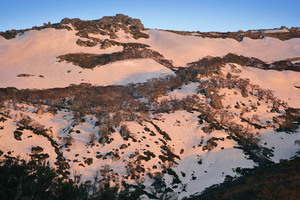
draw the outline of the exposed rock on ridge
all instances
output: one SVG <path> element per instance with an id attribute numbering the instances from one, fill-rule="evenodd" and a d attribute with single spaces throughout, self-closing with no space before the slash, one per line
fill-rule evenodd
<path id="1" fill-rule="evenodd" d="M 135 39 L 142 38 L 148 38 L 149 36 L 147 34 L 140 32 L 146 29 L 144 27 L 143 25 L 139 19 L 134 19 L 126 15 L 120 14 L 115 15 L 117 16 L 106 16 L 98 20 L 81 20 L 78 18 L 71 19 L 67 18 L 64 18 L 60 23 L 60 25 L 70 24 L 78 31 L 77 35 L 81 37 L 88 38 L 88 34 L 90 33 L 94 34 L 109 35 L 111 39 L 116 39 L 117 37 L 115 33 L 116 32 L 122 29 L 126 33 L 130 33 Z"/>
<path id="2" fill-rule="evenodd" d="M 48 28 L 63 29 L 71 30 L 71 27 L 67 26 L 70 24 L 78 31 L 77 35 L 84 38 L 89 38 L 88 33 L 107 35 L 109 35 L 111 39 L 116 39 L 117 37 L 115 33 L 121 29 L 126 33 L 131 33 L 134 39 L 143 38 L 149 38 L 149 35 L 141 32 L 145 29 L 143 25 L 139 19 L 134 19 L 126 15 L 120 14 L 115 15 L 117 16 L 106 16 L 100 19 L 96 20 L 82 20 L 78 18 L 70 19 L 65 17 L 60 23 L 56 23 L 52 24 L 50 22 L 46 23 L 42 26 L 39 27 L 35 26 L 31 28 L 19 30 L 8 30 L 4 32 L 0 32 L 0 36 L 4 37 L 6 39 L 11 39 L 15 38 L 17 34 L 22 34 L 27 31 L 34 30 L 40 30 Z"/>

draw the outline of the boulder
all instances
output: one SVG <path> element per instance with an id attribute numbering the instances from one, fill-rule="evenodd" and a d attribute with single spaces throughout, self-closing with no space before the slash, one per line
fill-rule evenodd
<path id="1" fill-rule="evenodd" d="M 221 98 L 218 94 L 214 93 L 215 94 L 211 95 L 211 100 L 210 104 L 213 108 L 218 109 L 222 109 L 223 107 L 222 103 Z"/>
<path id="2" fill-rule="evenodd" d="M 37 113 L 37 115 L 42 115 L 43 113 L 43 109 L 42 108 L 38 108 Z"/>

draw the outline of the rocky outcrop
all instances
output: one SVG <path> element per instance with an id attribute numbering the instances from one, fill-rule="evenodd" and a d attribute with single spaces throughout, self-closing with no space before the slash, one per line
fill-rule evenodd
<path id="1" fill-rule="evenodd" d="M 89 33 L 95 34 L 108 35 L 109 35 L 111 39 L 116 39 L 118 38 L 116 34 L 115 33 L 120 30 L 122 29 L 125 33 L 129 33 L 131 34 L 133 38 L 137 39 L 142 38 L 149 38 L 149 35 L 145 34 L 140 31 L 146 30 L 145 29 L 143 25 L 139 19 L 134 19 L 126 15 L 120 14 L 115 15 L 117 16 L 106 16 L 98 20 L 81 20 L 78 18 L 71 19 L 67 18 L 65 18 L 59 23 L 62 27 L 62 25 L 70 24 L 78 31 L 78 35 L 81 37 L 85 37 L 87 38 Z"/>
<path id="2" fill-rule="evenodd" d="M 101 41 L 102 40 L 96 38 L 93 40 L 84 40 L 78 39 L 76 42 L 77 45 L 87 47 L 93 47 L 100 43 Z"/>
<path id="3" fill-rule="evenodd" d="M 85 38 L 89 38 L 88 34 L 90 33 L 94 34 L 109 35 L 111 39 L 117 39 L 116 32 L 122 29 L 125 33 L 131 34 L 133 38 L 137 39 L 142 38 L 149 38 L 148 34 L 141 32 L 145 29 L 143 25 L 139 19 L 134 19 L 126 15 L 120 14 L 115 15 L 117 16 L 106 16 L 100 19 L 96 20 L 82 20 L 78 18 L 71 19 L 67 18 L 62 19 L 60 23 L 56 23 L 52 24 L 50 22 L 46 23 L 42 26 L 35 26 L 31 28 L 19 30 L 11 29 L 13 30 L 8 30 L 4 32 L 0 32 L 0 36 L 4 37 L 6 39 L 11 39 L 15 38 L 17 34 L 22 34 L 27 31 L 32 30 L 40 30 L 48 28 L 62 29 L 73 30 L 69 25 L 75 28 L 76 31 L 78 31 L 76 35 Z"/>
<path id="4" fill-rule="evenodd" d="M 229 38 L 237 40 L 239 42 L 243 41 L 244 37 L 247 37 L 253 39 L 262 39 L 265 37 L 271 37 L 276 38 L 282 40 L 282 41 L 287 40 L 294 38 L 300 38 L 300 28 L 298 27 L 293 27 L 290 29 L 284 26 L 279 29 L 274 29 L 270 31 L 270 30 L 261 29 L 259 30 L 252 30 L 244 31 L 240 30 L 236 32 L 201 32 L 197 31 L 197 32 L 182 31 L 166 30 L 167 31 L 178 34 L 186 36 L 195 36 L 205 38 L 223 38 L 221 39 Z"/>

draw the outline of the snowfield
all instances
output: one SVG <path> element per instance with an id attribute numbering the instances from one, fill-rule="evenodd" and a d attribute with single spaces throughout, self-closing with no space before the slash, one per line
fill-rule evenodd
<path id="1" fill-rule="evenodd" d="M 57 56 L 69 53 L 80 53 L 78 52 L 101 54 L 122 51 L 123 47 L 117 46 L 113 46 L 107 49 L 101 49 L 98 45 L 94 47 L 81 47 L 76 44 L 76 41 L 79 37 L 75 35 L 76 31 L 58 30 L 49 28 L 39 31 L 34 30 L 26 32 L 22 35 L 12 40 L 6 40 L 0 36 L 0 87 L 15 87 L 19 89 L 24 89 L 28 88 L 41 89 L 60 87 L 65 87 L 71 84 L 89 83 L 93 85 L 122 85 L 130 83 L 144 82 L 151 78 L 156 78 L 174 74 L 171 70 L 150 59 L 140 59 L 116 62 L 92 69 L 83 69 L 70 63 L 62 62 L 58 62 Z"/>
<path id="2" fill-rule="evenodd" d="M 98 45 L 91 47 L 82 47 L 77 45 L 76 42 L 80 37 L 75 35 L 76 31 L 58 30 L 52 28 L 48 28 L 40 31 L 34 30 L 26 32 L 22 35 L 10 40 L 0 37 L 0 87 L 15 87 L 21 89 L 30 88 L 41 89 L 59 87 L 65 87 L 71 84 L 90 83 L 93 85 L 100 85 L 123 84 L 143 82 L 150 78 L 163 77 L 174 73 L 172 71 L 159 64 L 147 59 L 126 61 L 113 63 L 92 69 L 83 69 L 70 63 L 62 62 L 58 62 L 57 56 L 69 53 L 89 53 L 100 54 L 117 52 L 122 51 L 123 47 L 119 46 L 115 46 L 105 49 L 100 49 Z M 167 59 L 172 60 L 174 66 L 181 66 L 185 67 L 187 63 L 192 62 L 207 56 L 223 56 L 229 53 L 235 53 L 250 57 L 255 57 L 267 62 L 271 62 L 300 56 L 300 39 L 296 38 L 284 41 L 278 39 L 266 37 L 267 38 L 256 40 L 246 38 L 241 42 L 231 39 L 225 39 L 217 38 L 215 39 L 192 36 L 183 36 L 166 31 L 152 30 L 148 30 L 144 32 L 150 35 L 150 39 L 143 39 L 135 40 L 123 31 L 117 32 L 119 42 L 137 42 L 150 45 L 150 48 L 161 53 Z M 100 35 L 97 38 L 106 39 L 109 37 Z M 91 34 L 94 38 L 98 35 Z"/>
<path id="3" fill-rule="evenodd" d="M 245 37 L 241 43 L 233 39 L 225 38 L 227 39 L 216 38 L 216 39 L 196 37 L 197 36 L 184 36 L 166 31 L 152 30 L 147 30 L 146 33 L 150 35 L 149 40 L 140 40 L 144 43 L 149 44 L 151 48 L 163 54 L 168 59 L 173 60 L 175 66 L 184 66 L 190 62 L 196 61 L 206 56 L 223 56 L 229 53 L 234 53 L 248 57 L 255 57 L 266 62 L 271 62 L 290 58 L 299 57 L 300 53 L 300 38 L 295 38 L 284 41 L 274 38 L 266 37 L 263 39 L 258 39 L 256 40 Z M 183 56 L 177 56 L 179 55 L 185 55 Z"/>
<path id="4" fill-rule="evenodd" d="M 241 69 L 241 73 L 236 73 L 242 78 L 249 78 L 251 83 L 258 85 L 264 89 L 268 89 L 273 91 L 275 96 L 282 100 L 286 101 L 291 107 L 300 108 L 300 90 L 295 87 L 300 81 L 300 77 L 299 72 L 289 71 L 264 70 L 251 67 L 244 67 L 237 65 L 237 69 Z M 231 71 L 228 65 L 224 68 L 223 73 L 226 74 Z"/>

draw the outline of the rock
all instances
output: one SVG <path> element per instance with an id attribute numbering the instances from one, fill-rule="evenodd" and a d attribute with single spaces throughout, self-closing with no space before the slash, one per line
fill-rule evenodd
<path id="1" fill-rule="evenodd" d="M 248 97 L 247 91 L 244 89 L 242 89 L 241 92 L 242 97 L 245 97 L 243 98 Z"/>
<path id="2" fill-rule="evenodd" d="M 223 107 L 222 103 L 221 98 L 218 94 L 214 93 L 215 94 L 211 95 L 211 100 L 210 104 L 213 108 L 218 109 L 222 109 Z"/>
<path id="3" fill-rule="evenodd" d="M 117 154 L 115 154 L 112 158 L 113 161 L 116 161 L 120 159 L 120 156 Z"/>
<path id="4" fill-rule="evenodd" d="M 84 41 L 80 39 L 79 38 L 76 42 L 77 45 L 87 47 L 91 47 L 96 46 L 98 42 L 90 41 L 91 40 Z"/>
<path id="5" fill-rule="evenodd" d="M 37 115 L 42 115 L 43 113 L 43 109 L 42 108 L 38 108 L 37 113 Z"/>
<path id="6" fill-rule="evenodd" d="M 67 18 L 65 18 L 61 20 L 60 25 L 68 24 L 71 23 L 71 19 Z"/>
<path id="7" fill-rule="evenodd" d="M 37 147 L 32 147 L 31 152 L 32 153 L 37 154 L 43 152 L 43 148 L 39 146 L 35 146 Z"/>

